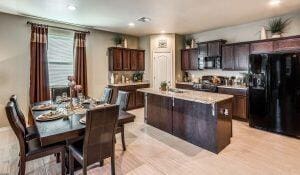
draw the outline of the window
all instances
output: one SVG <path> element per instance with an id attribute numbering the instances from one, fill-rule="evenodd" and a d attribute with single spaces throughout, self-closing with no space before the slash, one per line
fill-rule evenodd
<path id="1" fill-rule="evenodd" d="M 68 84 L 68 82 L 67 77 L 74 74 L 74 67 L 73 46 L 73 40 L 74 40 L 72 36 L 63 36 L 51 34 L 49 34 L 48 37 L 48 63 L 49 79 L 49 83 L 50 87 L 57 86 L 64 86 Z"/>

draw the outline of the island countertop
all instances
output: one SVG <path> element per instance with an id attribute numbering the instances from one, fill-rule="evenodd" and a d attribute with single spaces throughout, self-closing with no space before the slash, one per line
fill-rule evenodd
<path id="1" fill-rule="evenodd" d="M 178 93 L 169 91 L 162 91 L 151 88 L 144 88 L 142 89 L 138 89 L 138 91 L 146 93 L 154 94 L 179 99 L 207 104 L 212 104 L 229 99 L 234 97 L 232 95 L 222 94 L 208 92 L 198 91 L 189 90 L 181 89 L 179 90 L 183 91 L 182 93 Z"/>

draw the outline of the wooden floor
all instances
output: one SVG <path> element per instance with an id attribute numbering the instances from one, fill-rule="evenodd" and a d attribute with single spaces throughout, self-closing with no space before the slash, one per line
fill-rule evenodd
<path id="1" fill-rule="evenodd" d="M 116 175 L 161 175 L 166 174 L 177 175 L 240 175 L 287 175 L 291 174 L 296 175 L 300 175 L 300 140 L 295 139 L 262 131 L 248 127 L 247 123 L 236 121 L 233 122 L 233 137 L 230 145 L 217 155 L 181 140 L 166 133 L 147 125 L 143 121 L 143 109 L 130 111 L 138 116 L 135 122 L 126 126 L 126 133 L 127 151 L 123 153 L 120 142 L 120 137 L 117 138 L 116 153 Z M 0 175 L 7 174 L 17 174 L 18 145 L 16 141 L 16 137 L 10 129 L 0 129 Z M 60 173 L 60 166 L 55 161 L 55 157 L 52 156 L 30 162 L 26 168 L 26 174 L 31 175 L 51 175 Z M 110 174 L 110 162 L 108 159 L 102 169 L 97 165 L 92 165 L 89 169 L 89 174 Z M 82 174 L 79 170 L 76 174 Z"/>

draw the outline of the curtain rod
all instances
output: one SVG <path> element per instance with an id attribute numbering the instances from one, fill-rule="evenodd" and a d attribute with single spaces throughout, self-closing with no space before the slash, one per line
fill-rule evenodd
<path id="1" fill-rule="evenodd" d="M 62 30 L 66 30 L 78 32 L 89 34 L 90 34 L 90 31 L 84 31 L 78 30 L 67 28 L 55 26 L 49 25 L 44 25 L 51 28 L 61 29 Z M 27 21 L 27 24 L 34 25 L 34 24 L 37 25 L 43 25 L 45 24 L 32 23 L 34 22 Z"/>

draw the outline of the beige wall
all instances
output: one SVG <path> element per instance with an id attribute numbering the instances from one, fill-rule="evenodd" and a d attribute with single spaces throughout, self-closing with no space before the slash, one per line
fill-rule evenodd
<path id="1" fill-rule="evenodd" d="M 240 42 L 244 41 L 259 40 L 260 38 L 260 34 L 259 32 L 263 26 L 267 26 L 269 19 L 264 19 L 266 20 L 262 20 L 250 23 L 234 26 L 227 27 L 209 31 L 199 33 L 195 33 L 191 35 L 196 41 L 197 42 L 207 41 L 212 40 L 219 39 L 223 39 L 227 40 L 228 43 Z M 292 21 L 286 30 L 286 33 L 284 33 L 284 36 L 300 35 L 300 12 L 296 13 L 294 13 L 282 16 L 285 18 L 291 18 Z M 237 71 L 232 71 L 212 70 L 204 70 L 200 71 L 189 71 L 190 73 L 196 77 L 200 77 L 204 75 L 214 75 L 237 76 L 243 76 Z"/>
<path id="2" fill-rule="evenodd" d="M 30 42 L 30 26 L 26 25 L 27 20 L 36 21 L 34 20 L 23 17 L 0 13 L 0 23 L 1 21 L 0 30 L 0 127 L 7 126 L 8 124 L 4 108 L 11 94 L 15 94 L 19 97 L 20 104 L 24 114 L 28 114 L 29 96 L 29 80 L 30 58 L 29 46 Z M 108 65 L 107 48 L 114 45 L 111 39 L 114 35 L 114 33 L 96 30 L 90 30 L 91 34 L 87 38 L 87 57 L 88 79 L 88 92 L 91 97 L 100 97 L 103 89 L 108 84 Z M 128 47 L 133 48 L 138 48 L 138 44 L 139 42 L 137 37 L 130 36 L 126 36 L 128 40 Z M 58 24 L 56 23 L 51 23 L 43 21 L 43 23 L 46 23 L 58 26 L 63 26 L 71 28 L 80 29 L 80 28 L 72 26 Z"/>

